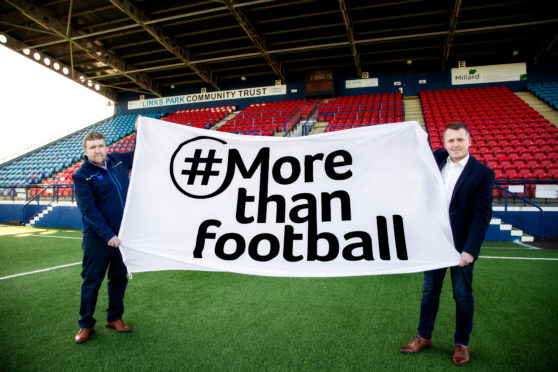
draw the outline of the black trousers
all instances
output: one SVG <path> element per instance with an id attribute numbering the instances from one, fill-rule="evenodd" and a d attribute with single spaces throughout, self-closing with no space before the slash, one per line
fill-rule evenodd
<path id="1" fill-rule="evenodd" d="M 84 254 L 81 275 L 83 279 L 81 290 L 80 317 L 78 322 L 80 328 L 90 328 L 94 326 L 96 321 L 93 316 L 95 311 L 98 293 L 100 287 L 108 270 L 108 298 L 107 321 L 113 321 L 121 319 L 124 311 L 124 306 L 123 302 L 125 291 L 127 284 L 127 269 L 123 262 L 119 248 L 110 247 L 101 239 L 97 237 L 84 237 L 82 244 Z"/>

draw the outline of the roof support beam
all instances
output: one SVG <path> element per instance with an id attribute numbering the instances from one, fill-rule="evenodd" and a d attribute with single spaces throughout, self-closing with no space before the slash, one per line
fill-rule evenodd
<path id="1" fill-rule="evenodd" d="M 419 40 L 427 38 L 440 38 L 447 37 L 449 31 L 439 31 L 435 32 L 410 34 L 376 38 L 355 40 L 355 45 L 367 45 L 380 44 L 395 41 L 406 41 Z M 479 33 L 487 31 L 494 31 L 514 29 L 541 25 L 554 24 L 558 24 L 558 19 L 550 19 L 552 20 L 539 21 L 473 28 L 456 30 L 455 35 L 463 35 Z M 349 41 L 340 41 L 340 42 L 317 44 L 282 49 L 268 50 L 268 54 L 281 54 L 306 52 L 323 49 L 330 49 L 349 46 Z M 190 61 L 193 64 L 222 62 L 240 60 L 261 56 L 259 52 L 251 52 L 240 54 L 230 55 Z M 183 63 L 169 63 L 126 71 L 130 73 L 157 71 L 181 67 Z M 118 72 L 102 75 L 101 78 L 109 78 L 123 75 L 124 71 L 116 71 Z M 46 44 L 32 45 L 28 48 L 42 47 Z M 550 49 L 552 44 L 558 40 L 552 41 L 545 50 Z"/>
<path id="2" fill-rule="evenodd" d="M 357 73 L 359 77 L 362 75 L 362 70 L 361 65 L 360 56 L 357 50 L 354 37 L 354 32 L 347 5 L 345 0 L 339 0 L 340 9 L 342 14 L 349 42 L 351 48 L 351 52 L 354 60 Z"/>
<path id="3" fill-rule="evenodd" d="M 213 13 L 217 13 L 229 10 L 224 6 L 215 8 L 185 13 L 144 22 L 145 25 L 161 23 L 189 18 L 193 18 Z M 106 29 L 90 33 L 89 34 L 75 35 L 71 37 L 71 41 L 80 39 L 99 36 L 116 33 L 128 30 L 133 30 L 139 28 L 140 24 L 132 24 L 128 25 Z M 272 2 L 276 0 L 257 0 L 255 1 L 239 4 L 235 4 L 235 7 L 242 7 Z M 55 40 L 53 41 L 47 42 L 34 45 L 35 48 L 39 48 L 47 46 L 55 45 L 64 43 L 67 40 Z M 25 29 L 25 27 L 20 25 L 13 25 L 11 26 Z M 217 2 L 222 3 L 222 0 L 214 0 Z M 38 32 L 38 30 L 30 29 L 34 31 Z"/>
<path id="4" fill-rule="evenodd" d="M 462 0 L 455 0 L 452 12 L 450 16 L 449 23 L 449 28 L 447 37 L 446 41 L 442 55 L 442 69 L 443 71 L 447 70 L 449 57 L 451 47 L 453 43 L 453 40 L 456 30 L 458 18 L 461 7 Z"/>
<path id="5" fill-rule="evenodd" d="M 218 90 L 220 90 L 216 77 L 209 69 L 206 64 L 193 65 L 191 62 L 190 52 L 185 48 L 179 45 L 177 41 L 158 26 L 152 23 L 145 24 L 152 21 L 145 15 L 143 11 L 138 8 L 128 0 L 110 0 L 111 3 L 123 12 L 154 38 L 159 43 L 163 46 L 171 53 L 181 60 L 186 66 L 192 70 L 209 85 Z"/>
<path id="6" fill-rule="evenodd" d="M 66 37 L 70 37 L 71 27 L 71 20 L 73 5 L 73 0 L 70 0 L 67 25 L 66 33 Z M 72 77 L 74 80 L 75 76 L 74 70 L 73 51 L 72 42 L 70 41 L 69 40 L 69 45 L 70 61 Z"/>
<path id="7" fill-rule="evenodd" d="M 223 0 L 223 1 L 231 13 L 244 30 L 248 36 L 252 41 L 258 50 L 265 59 L 272 69 L 276 76 L 280 78 L 282 82 L 286 82 L 285 72 L 279 61 L 274 56 L 270 54 L 264 37 L 257 29 L 254 24 L 244 11 L 235 4 L 235 0 Z"/>
<path id="8" fill-rule="evenodd" d="M 144 73 L 126 73 L 126 71 L 135 69 L 134 68 L 104 48 L 96 44 L 94 40 L 87 39 L 73 40 L 66 33 L 68 28 L 70 35 L 76 32 L 59 20 L 48 10 L 40 8 L 35 5 L 24 0 L 5 0 L 10 4 L 20 11 L 27 17 L 44 28 L 52 32 L 57 36 L 71 43 L 88 54 L 92 58 L 111 67 L 116 70 L 121 72 L 125 76 L 143 89 L 150 92 L 155 95 L 161 97 L 162 93 L 157 83 L 153 81 Z"/>
<path id="9" fill-rule="evenodd" d="M 117 93 L 112 89 L 105 85 L 101 84 L 98 90 L 93 85 L 89 86 L 86 82 L 89 80 L 94 81 L 98 79 L 92 78 L 84 74 L 80 74 L 79 77 L 69 75 L 71 67 L 60 61 L 49 56 L 51 60 L 51 64 L 47 66 L 42 64 L 41 65 L 54 71 L 67 78 L 79 83 L 95 92 L 100 94 L 113 101 L 117 101 Z M 31 60 L 39 63 L 33 56 L 35 49 L 10 35 L 5 46 L 16 52 L 26 56 Z M 29 55 L 21 52 L 27 49 L 30 51 Z M 67 68 L 68 74 L 63 73 Z M 82 75 L 84 79 L 79 79 Z"/>
<path id="10" fill-rule="evenodd" d="M 552 47 L 558 40 L 558 33 L 557 33 L 552 40 L 550 40 L 547 44 L 542 50 L 542 51 L 535 56 L 533 60 L 533 63 L 538 63 L 542 57 L 543 58 L 549 52 Z"/>

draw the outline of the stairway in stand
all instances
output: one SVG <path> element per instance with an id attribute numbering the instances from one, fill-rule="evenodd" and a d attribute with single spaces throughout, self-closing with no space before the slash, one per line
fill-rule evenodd
<path id="1" fill-rule="evenodd" d="M 533 94 L 529 92 L 516 92 L 515 94 L 543 116 L 544 118 L 548 120 L 556 126 L 558 126 L 558 111 L 554 109 L 549 105 L 541 100 Z"/>
<path id="2" fill-rule="evenodd" d="M 418 121 L 422 128 L 426 130 L 424 117 L 420 101 L 417 96 L 410 96 L 405 98 L 404 96 L 403 101 L 405 113 L 405 121 Z"/>
<path id="3" fill-rule="evenodd" d="M 24 225 L 29 226 L 34 226 L 39 220 L 45 216 L 54 209 L 55 205 L 51 205 L 53 204 L 50 205 L 27 223 Z"/>

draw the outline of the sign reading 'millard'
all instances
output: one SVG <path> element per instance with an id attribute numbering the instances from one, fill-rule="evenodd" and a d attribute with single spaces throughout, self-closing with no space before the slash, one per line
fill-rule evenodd
<path id="1" fill-rule="evenodd" d="M 276 85 L 278 86 L 257 87 L 232 90 L 210 92 L 176 96 L 140 100 L 128 102 L 128 109 L 130 110 L 185 104 L 226 100 L 252 98 L 278 95 L 282 95 L 286 94 L 286 85 Z"/>
<path id="2" fill-rule="evenodd" d="M 512 64 L 493 65 L 457 68 L 452 68 L 451 72 L 452 78 L 452 85 L 472 84 L 489 83 L 493 83 L 507 81 L 516 81 L 525 80 L 527 76 L 526 65 L 525 63 L 516 63 Z"/>

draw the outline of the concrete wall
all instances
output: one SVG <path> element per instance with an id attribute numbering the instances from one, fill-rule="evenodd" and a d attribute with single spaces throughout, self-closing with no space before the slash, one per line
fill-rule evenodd
<path id="1" fill-rule="evenodd" d="M 531 208 L 512 210 L 508 212 L 508 218 L 505 222 L 523 230 L 531 235 L 539 235 L 541 232 L 545 238 L 558 238 L 558 210 L 553 208 L 544 212 L 544 226 L 542 226 L 541 213 Z M 56 207 L 51 211 L 47 215 L 37 222 L 35 226 L 47 227 L 70 228 L 82 229 L 81 214 L 77 206 L 66 206 L 62 205 Z M 23 204 L 11 204 L 0 204 L 0 223 L 13 223 L 21 220 Z M 503 241 L 509 240 L 509 232 L 501 232 L 496 225 L 491 225 L 486 236 L 486 240 Z M 494 216 L 500 218 L 503 212 L 495 211 Z"/>
<path id="2" fill-rule="evenodd" d="M 20 224 L 24 219 L 27 220 L 31 218 L 39 213 L 47 207 L 46 204 L 42 204 L 38 205 L 33 203 L 24 208 L 25 204 L 22 202 L 11 202 L 0 204 L 0 223 L 13 224 Z M 25 211 L 25 215 L 23 214 Z"/>

